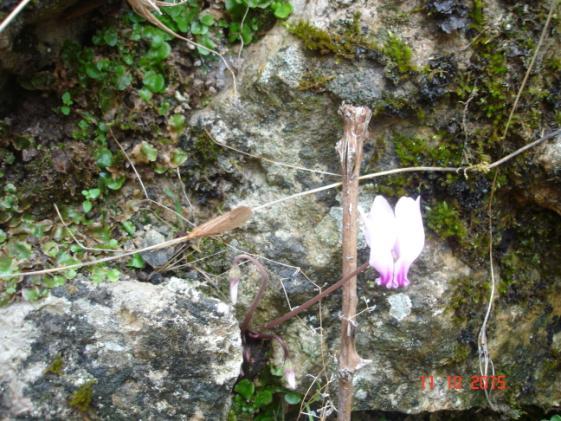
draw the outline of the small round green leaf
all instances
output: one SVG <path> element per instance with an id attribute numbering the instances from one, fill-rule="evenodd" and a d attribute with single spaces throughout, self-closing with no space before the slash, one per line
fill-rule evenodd
<path id="1" fill-rule="evenodd" d="M 143 80 L 144 86 L 154 93 L 162 93 L 165 89 L 165 80 L 163 75 L 159 73 L 152 70 L 150 70 L 146 72 L 145 71 Z"/>
<path id="2" fill-rule="evenodd" d="M 273 3 L 272 7 L 274 12 L 275 17 L 279 18 L 280 19 L 285 19 L 289 17 L 293 10 L 292 5 L 288 2 L 282 1 L 278 1 L 274 3 Z"/>
<path id="3" fill-rule="evenodd" d="M 131 258 L 127 266 L 138 269 L 143 269 L 145 266 L 145 262 L 141 255 L 139 254 L 134 254 Z"/>
<path id="4" fill-rule="evenodd" d="M 208 27 L 198 21 L 193 21 L 191 24 L 191 33 L 195 35 L 203 35 L 207 33 L 208 33 Z"/>
<path id="5" fill-rule="evenodd" d="M 180 114 L 173 114 L 168 121 L 168 123 L 171 129 L 177 132 L 178 132 L 182 131 L 185 126 L 185 116 Z"/>
<path id="6" fill-rule="evenodd" d="M 152 92 L 149 90 L 145 88 L 141 89 L 138 92 L 139 97 L 146 102 L 148 102 L 152 97 Z"/>
<path id="7" fill-rule="evenodd" d="M 93 205 L 89 200 L 85 200 L 87 201 L 82 202 L 82 206 L 84 213 L 87 213 L 91 211 L 93 207 Z"/>
<path id="8" fill-rule="evenodd" d="M 284 395 L 284 399 L 288 404 L 293 405 L 300 403 L 301 399 L 301 395 L 297 393 L 292 392 L 288 392 Z"/>
<path id="9" fill-rule="evenodd" d="M 176 149 L 172 152 L 171 156 L 171 160 L 172 164 L 176 167 L 178 167 L 185 163 L 188 157 L 187 153 L 181 149 Z"/>
<path id="10" fill-rule="evenodd" d="M 235 385 L 234 390 L 236 392 L 244 398 L 244 399 L 249 400 L 253 395 L 255 391 L 255 386 L 251 380 L 247 379 L 242 379 Z"/>
<path id="11" fill-rule="evenodd" d="M 199 19 L 202 24 L 208 27 L 214 24 L 214 18 L 212 15 L 208 14 L 205 15 L 201 16 L 200 15 Z"/>
<path id="12" fill-rule="evenodd" d="M 96 162 L 99 167 L 104 168 L 111 166 L 113 162 L 113 155 L 111 151 L 107 148 L 102 148 L 97 151 L 96 156 Z"/>
<path id="13" fill-rule="evenodd" d="M 158 151 L 157 150 L 154 146 L 149 143 L 144 141 L 142 144 L 141 149 L 142 153 L 150 163 L 156 161 L 158 155 Z"/>
<path id="14" fill-rule="evenodd" d="M 120 223 L 122 224 L 124 230 L 130 235 L 132 236 L 136 231 L 136 227 L 135 226 L 132 222 L 127 220 Z"/>
<path id="15" fill-rule="evenodd" d="M 263 390 L 258 390 L 255 395 L 255 406 L 258 407 L 262 407 L 270 404 L 273 400 L 273 395 L 271 390 L 267 389 L 261 389 Z"/>

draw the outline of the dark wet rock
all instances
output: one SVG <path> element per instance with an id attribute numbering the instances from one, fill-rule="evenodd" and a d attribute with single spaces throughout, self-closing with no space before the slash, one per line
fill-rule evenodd
<path id="1" fill-rule="evenodd" d="M 164 265 L 171 259 L 174 254 L 173 248 L 163 248 L 156 250 L 152 251 L 143 253 L 142 256 L 145 262 L 149 264 L 152 268 L 156 268 L 160 267 Z M 147 247 L 162 243 L 167 240 L 163 234 L 154 229 L 149 229 L 145 234 L 142 243 L 142 248 Z"/>
<path id="2" fill-rule="evenodd" d="M 80 420 L 86 417 L 99 420 L 134 419 L 223 419 L 228 409 L 231 389 L 240 372 L 241 362 L 241 344 L 238 327 L 228 305 L 202 294 L 192 283 L 173 277 L 160 286 L 130 281 L 96 287 L 86 281 L 59 288 L 47 299 L 36 305 L 22 303 L 0 310 L 0 359 L 2 367 L 0 374 L 0 419 L 57 419 Z M 80 406 L 74 398 L 82 393 L 87 403 Z"/>
<path id="3" fill-rule="evenodd" d="M 468 7 L 464 1 L 460 0 L 430 0 L 426 2 L 426 9 L 435 17 L 438 26 L 444 33 L 449 34 L 465 28 L 468 23 Z"/>
<path id="4" fill-rule="evenodd" d="M 429 69 L 420 79 L 419 85 L 420 83 L 419 92 L 422 99 L 429 104 L 440 98 L 447 93 L 447 88 L 454 79 L 457 72 L 457 64 L 452 56 L 429 59 Z"/>

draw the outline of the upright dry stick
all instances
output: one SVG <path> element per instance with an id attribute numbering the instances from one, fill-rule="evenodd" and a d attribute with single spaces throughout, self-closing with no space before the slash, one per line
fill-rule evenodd
<path id="1" fill-rule="evenodd" d="M 337 144 L 336 148 L 341 160 L 342 178 L 343 235 L 342 240 L 342 277 L 355 272 L 357 268 L 357 253 L 358 199 L 360 168 L 362 157 L 363 142 L 367 135 L 371 112 L 368 107 L 359 107 L 343 104 L 338 110 L 344 121 L 344 136 Z M 342 320 L 341 325 L 341 345 L 339 360 L 338 421 L 349 421 L 351 417 L 353 389 L 352 385 L 353 375 L 361 360 L 356 351 L 354 333 L 354 321 L 357 306 L 356 275 L 343 286 Z"/>

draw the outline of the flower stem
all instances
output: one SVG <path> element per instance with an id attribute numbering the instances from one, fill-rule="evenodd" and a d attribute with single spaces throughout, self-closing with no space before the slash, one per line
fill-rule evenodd
<path id="1" fill-rule="evenodd" d="M 276 319 L 264 325 L 262 329 L 273 329 L 290 319 L 307 310 L 313 305 L 332 293 L 342 286 L 351 279 L 368 268 L 368 262 L 366 262 L 353 272 L 343 277 L 338 281 L 323 291 L 301 305 L 295 308 L 291 311 Z"/>

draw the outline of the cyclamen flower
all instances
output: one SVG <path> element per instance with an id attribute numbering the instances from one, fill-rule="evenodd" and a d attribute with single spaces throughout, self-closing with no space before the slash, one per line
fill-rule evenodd
<path id="1" fill-rule="evenodd" d="M 296 380 L 295 371 L 290 361 L 286 361 L 285 363 L 284 374 L 288 389 L 293 389 L 293 390 L 297 388 Z"/>
<path id="2" fill-rule="evenodd" d="M 229 286 L 230 298 L 232 304 L 234 305 L 237 303 L 238 293 L 238 289 L 240 281 L 240 277 L 236 276 L 230 276 L 229 282 Z"/>
<path id="3" fill-rule="evenodd" d="M 367 243 L 370 248 L 369 264 L 378 271 L 380 276 L 377 280 L 378 284 L 390 288 L 407 287 L 410 283 L 408 276 L 408 271 L 412 263 L 420 254 L 423 248 L 425 238 L 420 206 L 420 196 L 415 200 L 409 197 L 401 197 L 395 207 L 395 212 L 383 196 L 376 196 L 369 214 L 360 213 L 364 228 L 363 232 Z"/>

